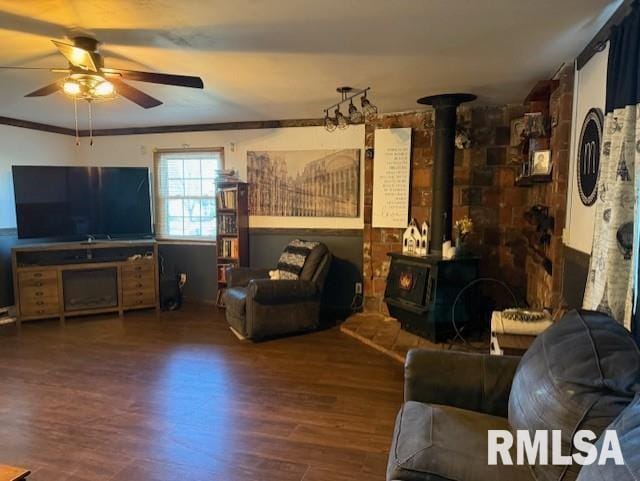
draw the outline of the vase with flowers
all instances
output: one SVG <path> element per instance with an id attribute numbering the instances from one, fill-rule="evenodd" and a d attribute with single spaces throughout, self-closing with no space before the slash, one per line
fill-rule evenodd
<path id="1" fill-rule="evenodd" d="M 454 230 L 456 237 L 455 236 L 456 254 L 459 256 L 464 254 L 465 250 L 464 246 L 466 237 L 473 231 L 473 221 L 470 217 L 466 216 L 454 222 Z"/>

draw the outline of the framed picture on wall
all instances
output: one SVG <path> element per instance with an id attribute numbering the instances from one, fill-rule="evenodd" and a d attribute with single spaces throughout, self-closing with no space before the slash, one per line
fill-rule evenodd
<path id="1" fill-rule="evenodd" d="M 524 117 L 511 120 L 510 127 L 510 147 L 517 147 L 523 142 L 525 133 L 525 121 Z"/>
<path id="2" fill-rule="evenodd" d="M 537 150 L 532 153 L 531 164 L 531 176 L 538 181 L 547 181 L 551 180 L 552 165 L 551 156 L 551 150 Z"/>
<path id="3" fill-rule="evenodd" d="M 247 181 L 250 185 L 249 198 L 249 213 L 254 216 L 303 217 L 359 217 L 360 185 L 360 149 L 346 149 L 330 150 L 313 150 L 247 151 Z"/>

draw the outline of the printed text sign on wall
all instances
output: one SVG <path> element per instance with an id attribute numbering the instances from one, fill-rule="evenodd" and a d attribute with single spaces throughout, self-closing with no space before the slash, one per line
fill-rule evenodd
<path id="1" fill-rule="evenodd" d="M 373 168 L 373 192 L 372 227 L 403 228 L 407 226 L 409 211 L 409 191 L 411 155 L 411 128 L 399 128 L 395 129 L 376 129 L 375 134 L 375 142 Z"/>

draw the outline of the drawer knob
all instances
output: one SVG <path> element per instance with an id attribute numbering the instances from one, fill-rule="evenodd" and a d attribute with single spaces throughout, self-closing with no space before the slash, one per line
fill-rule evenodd
<path id="1" fill-rule="evenodd" d="M 42 277 L 42 273 L 34 273 L 34 277 Z"/>
<path id="2" fill-rule="evenodd" d="M 34 295 L 38 296 L 42 296 L 45 294 L 41 291 L 38 291 L 34 293 L 36 294 Z"/>
<path id="3" fill-rule="evenodd" d="M 40 300 L 41 301 L 37 301 L 36 304 L 39 305 L 44 305 L 44 301 Z"/>

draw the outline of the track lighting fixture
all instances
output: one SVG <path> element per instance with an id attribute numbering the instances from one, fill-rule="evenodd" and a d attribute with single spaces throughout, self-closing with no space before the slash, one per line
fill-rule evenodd
<path id="1" fill-rule="evenodd" d="M 350 87 L 345 86 L 337 88 L 337 92 L 341 94 L 341 100 L 337 103 L 325 109 L 324 125 L 326 130 L 330 132 L 340 129 L 346 129 L 349 124 L 355 124 L 362 123 L 365 118 L 370 119 L 376 115 L 378 111 L 377 107 L 370 102 L 367 98 L 367 92 L 370 88 L 357 91 Z M 358 110 L 352 99 L 362 95 L 361 99 L 362 111 Z M 349 102 L 348 109 L 348 115 L 341 114 L 340 107 L 345 102 Z M 330 112 L 333 110 L 334 117 L 331 117 Z"/>

